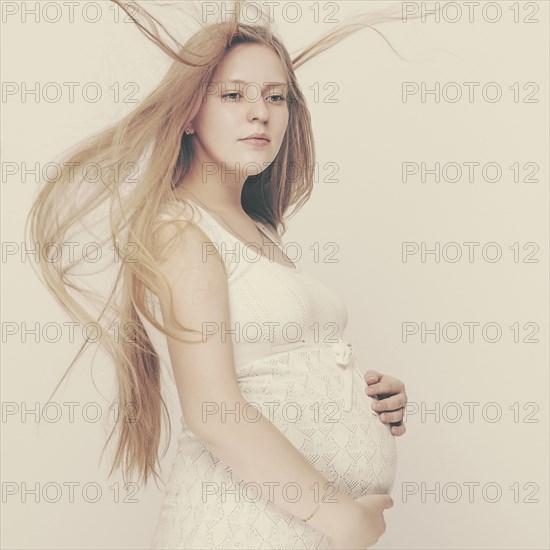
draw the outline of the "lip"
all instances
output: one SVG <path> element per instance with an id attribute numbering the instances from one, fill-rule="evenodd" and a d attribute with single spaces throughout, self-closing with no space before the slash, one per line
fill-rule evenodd
<path id="1" fill-rule="evenodd" d="M 270 142 L 267 140 L 263 139 L 251 138 L 246 138 L 248 139 L 239 140 L 254 146 L 262 147 L 266 147 Z"/>
<path id="2" fill-rule="evenodd" d="M 264 133 L 254 133 L 242 139 L 243 140 L 256 140 L 254 141 L 263 140 L 269 142 L 270 140 L 268 135 Z"/>

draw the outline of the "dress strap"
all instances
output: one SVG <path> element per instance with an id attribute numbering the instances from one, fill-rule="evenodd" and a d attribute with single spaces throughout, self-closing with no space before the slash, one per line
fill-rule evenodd
<path id="1" fill-rule="evenodd" d="M 280 249 L 281 249 L 281 243 L 273 238 L 271 232 L 266 229 L 265 225 L 255 221 L 256 222 L 254 222 L 257 226 L 270 240 L 272 242 Z"/>

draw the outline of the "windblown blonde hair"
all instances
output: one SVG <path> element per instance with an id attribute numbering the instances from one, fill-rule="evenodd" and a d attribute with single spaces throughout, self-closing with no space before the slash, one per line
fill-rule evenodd
<path id="1" fill-rule="evenodd" d="M 25 226 L 25 235 L 42 248 L 54 243 L 56 251 L 71 238 L 71 232 L 88 219 L 94 221 L 100 208 L 104 208 L 108 214 L 107 235 L 101 244 L 115 248 L 118 269 L 111 291 L 102 297 L 78 284 L 77 268 L 86 259 L 80 258 L 68 264 L 40 256 L 39 275 L 64 310 L 79 323 L 95 323 L 102 328 L 98 342 L 107 350 L 115 366 L 120 411 L 132 408 L 136 415 L 134 421 L 119 422 L 118 444 L 110 474 L 119 466 L 131 478 L 135 470 L 146 485 L 150 476 L 158 477 L 156 467 L 162 427 L 161 412 L 164 407 L 171 432 L 169 413 L 161 392 L 160 365 L 159 358 L 138 315 L 138 311 L 164 334 L 182 340 L 180 336 L 160 325 L 147 305 L 146 291 L 169 298 L 169 289 L 159 270 L 162 251 L 158 249 L 159 215 L 163 206 L 177 200 L 173 191 L 189 171 L 194 158 L 192 142 L 184 130 L 200 109 L 206 86 L 229 50 L 237 44 L 252 43 L 268 45 L 279 57 L 287 73 L 289 122 L 279 153 L 273 163 L 261 173 L 246 178 L 242 195 L 242 207 L 253 218 L 285 232 L 284 218 L 290 207 L 301 208 L 312 192 L 315 152 L 309 111 L 294 72 L 307 61 L 356 31 L 370 26 L 386 40 L 373 26 L 384 22 L 401 20 L 400 2 L 385 10 L 344 22 L 291 59 L 284 45 L 271 31 L 269 24 L 249 25 L 240 21 L 241 2 L 236 2 L 231 20 L 202 26 L 185 44 L 172 48 L 161 37 L 161 31 L 171 36 L 158 20 L 142 8 L 134 12 L 121 0 L 111 0 L 130 16 L 140 31 L 174 60 L 160 84 L 130 114 L 68 151 L 64 165 L 55 179 L 46 179 L 31 208 Z M 96 316 L 82 305 L 85 298 L 97 301 L 102 311 Z M 53 394 L 90 342 L 86 339 L 55 389 Z M 124 330 L 123 338 L 114 337 L 109 329 L 114 319 Z M 89 182 L 86 173 L 91 165 L 98 167 L 99 181 Z M 131 180 L 135 170 L 147 155 L 146 167 L 135 181 Z M 104 450 L 116 429 L 116 424 L 105 444 Z"/>

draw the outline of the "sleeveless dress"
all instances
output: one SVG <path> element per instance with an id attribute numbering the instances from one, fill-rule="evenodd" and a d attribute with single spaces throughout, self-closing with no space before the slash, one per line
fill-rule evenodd
<path id="1" fill-rule="evenodd" d="M 198 225 L 222 254 L 228 282 L 231 326 L 248 337 L 233 342 L 236 376 L 244 398 L 262 412 L 326 479 L 353 497 L 391 492 L 396 472 L 396 445 L 388 424 L 384 424 L 371 408 L 372 399 L 364 391 L 366 384 L 356 362 L 353 346 L 342 338 L 347 322 L 347 309 L 340 297 L 319 280 L 303 271 L 298 263 L 288 267 L 256 252 L 256 261 L 251 261 L 251 250 L 244 256 L 245 245 L 199 205 L 186 199 L 162 212 L 162 217 L 181 217 Z M 159 518 L 150 547 L 156 549 L 332 549 L 331 541 L 327 536 L 275 504 L 243 490 L 243 483 L 233 481 L 232 469 L 215 456 L 190 430 L 182 417 L 175 458 L 167 481 Z M 140 317 L 165 369 L 175 384 L 165 336 L 148 322 L 140 313 Z M 163 324 L 159 301 L 153 293 L 147 295 L 156 318 Z M 265 225 L 257 223 L 269 240 L 277 244 Z M 216 488 L 205 499 L 204 487 Z M 219 487 L 226 487 L 222 498 Z"/>

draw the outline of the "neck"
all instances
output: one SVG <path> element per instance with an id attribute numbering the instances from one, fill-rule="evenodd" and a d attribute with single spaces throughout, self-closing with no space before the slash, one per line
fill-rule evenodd
<path id="1" fill-rule="evenodd" d="M 235 173 L 225 173 L 218 168 L 215 174 L 206 175 L 198 173 L 194 169 L 183 179 L 178 184 L 175 190 L 177 195 L 179 190 L 185 190 L 183 194 L 186 194 L 187 198 L 196 198 L 209 208 L 223 213 L 246 214 L 241 204 L 241 197 L 244 184 L 244 179 L 241 181 Z M 185 193 L 185 191 L 189 191 L 191 195 Z"/>

